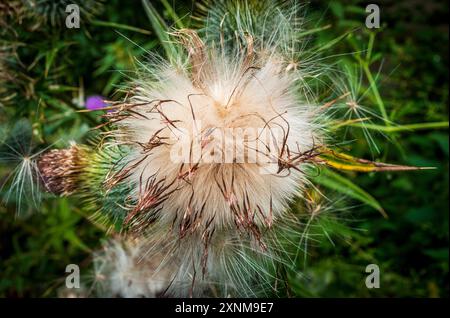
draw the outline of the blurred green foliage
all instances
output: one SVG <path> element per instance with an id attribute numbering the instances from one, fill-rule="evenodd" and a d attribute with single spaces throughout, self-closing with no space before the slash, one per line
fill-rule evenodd
<path id="1" fill-rule="evenodd" d="M 359 1 L 333 1 L 328 4 L 314 1 L 307 7 L 306 22 L 311 28 L 318 28 L 308 44 L 320 47 L 330 46 L 326 55 L 342 55 L 347 64 L 361 71 L 363 80 L 359 90 L 368 91 L 364 98 L 364 104 L 383 118 L 383 108 L 390 125 L 380 120 L 362 129 L 356 125 L 350 129 L 352 155 L 400 164 L 437 167 L 429 171 L 360 174 L 348 173 L 321 182 L 333 191 L 338 201 L 346 194 L 346 203 L 352 206 L 347 211 L 331 210 L 322 218 L 315 220 L 308 238 L 317 232 L 324 237 L 316 242 L 307 239 L 308 257 L 299 261 L 298 268 L 287 273 L 291 297 L 448 297 L 449 223 L 448 197 L 449 191 L 448 99 L 448 4 L 437 1 L 385 1 L 380 4 L 382 28 L 369 31 L 364 25 L 366 15 L 364 3 Z M 114 99 L 114 91 L 134 66 L 136 57 L 145 57 L 145 50 L 165 50 L 159 38 L 163 25 L 189 25 L 194 4 L 180 1 L 154 1 L 150 10 L 139 1 L 131 2 L 112 0 L 95 9 L 88 21 L 81 18 L 81 29 L 69 29 L 55 25 L 21 7 L 21 1 L 11 1 L 10 6 L 0 7 L 0 124 L 5 126 L 27 117 L 32 124 L 33 148 L 37 151 L 49 146 L 62 147 L 72 140 L 79 142 L 86 141 L 89 129 L 101 122 L 99 113 L 79 113 L 85 97 L 96 93 Z M 0 297 L 42 297 L 55 296 L 64 279 L 66 265 L 72 263 L 80 264 L 82 273 L 87 274 L 90 267 L 90 252 L 98 247 L 106 235 L 102 229 L 91 223 L 82 207 L 73 199 L 48 197 L 33 214 L 16 216 L 15 202 L 0 205 Z M 381 272 L 381 289 L 365 288 L 365 267 L 371 263 L 379 264 Z M 379 154 L 368 146 L 364 133 L 369 131 L 379 149 Z M 0 166 L 0 180 L 5 181 L 9 172 L 7 166 Z M 382 210 L 379 204 L 389 217 L 385 218 L 376 210 Z M 337 130 L 336 134 L 344 133 L 345 128 Z M 2 196 L 8 190 L 5 186 L 1 191 Z M 438 123 L 430 126 L 422 123 Z"/>

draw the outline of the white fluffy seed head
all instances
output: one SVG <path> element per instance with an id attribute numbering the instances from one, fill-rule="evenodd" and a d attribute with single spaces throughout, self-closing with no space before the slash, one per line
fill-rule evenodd
<path id="1" fill-rule="evenodd" d="M 114 239 L 106 243 L 102 249 L 94 254 L 94 284 L 89 290 L 95 290 L 98 296 L 103 297 L 229 297 L 230 295 L 246 297 L 267 296 L 271 294 L 282 281 L 274 275 L 279 261 L 286 265 L 291 265 L 295 256 L 295 249 L 290 251 L 292 259 L 283 259 L 277 254 L 282 250 L 286 253 L 291 249 L 281 245 L 279 240 L 291 237 L 289 228 L 282 228 L 284 233 L 278 237 L 270 235 L 267 239 L 270 247 L 263 252 L 254 240 L 249 240 L 250 235 L 244 235 L 232 232 L 219 232 L 209 240 L 207 246 L 203 245 L 201 235 L 195 235 L 189 239 L 179 240 L 176 232 L 167 233 L 164 229 L 156 228 L 154 234 L 145 239 L 134 240 Z"/>
<path id="2" fill-rule="evenodd" d="M 129 211 L 124 223 L 143 230 L 156 220 L 162 227 L 179 229 L 181 238 L 188 233 L 238 228 L 254 234 L 259 239 L 261 227 L 269 226 L 286 211 L 290 201 L 299 194 L 307 181 L 304 172 L 311 158 L 317 155 L 317 150 L 323 143 L 319 118 L 321 112 L 311 97 L 304 94 L 308 89 L 303 80 L 308 77 L 310 68 L 317 75 L 308 58 L 301 66 L 295 53 L 301 45 L 298 36 L 300 27 L 296 4 L 291 8 L 276 6 L 274 2 L 267 6 L 249 2 L 242 7 L 237 0 L 232 7 L 213 6 L 205 28 L 198 32 L 188 29 L 177 30 L 170 34 L 170 55 L 167 60 L 152 54 L 141 68 L 124 101 L 116 104 L 118 110 L 107 115 L 114 126 L 112 144 L 126 145 L 125 157 L 117 167 L 117 175 L 107 180 L 112 184 L 124 182 L 136 185 L 127 201 Z M 220 15 L 223 21 L 216 24 Z"/>
<path id="3" fill-rule="evenodd" d="M 139 242 L 112 240 L 105 245 L 101 251 L 95 253 L 94 257 L 96 290 L 100 297 L 123 297 L 127 298 L 144 297 L 157 297 L 162 295 L 169 285 L 172 270 L 169 265 L 164 268 L 159 267 L 161 259 L 149 258 L 145 258 L 145 252 Z"/>
<path id="4" fill-rule="evenodd" d="M 282 284 L 277 272 L 280 264 L 290 266 L 297 261 L 299 245 L 287 247 L 280 242 L 296 242 L 299 238 L 298 221 L 286 212 L 290 200 L 300 194 L 306 182 L 305 169 L 323 146 L 321 110 L 311 89 L 306 84 L 308 77 L 317 77 L 322 69 L 314 64 L 314 51 L 303 54 L 304 44 L 301 38 L 297 4 L 291 8 L 276 5 L 274 1 L 227 1 L 212 5 L 204 28 L 197 33 L 191 30 L 179 30 L 172 33 L 166 51 L 171 53 L 166 60 L 153 54 L 141 67 L 124 101 L 115 103 L 117 110 L 106 115 L 112 125 L 110 147 L 120 145 L 124 158 L 114 164 L 114 172 L 108 175 L 105 184 L 108 189 L 120 183 L 131 184 L 131 192 L 122 206 L 127 209 L 124 224 L 138 230 L 145 230 L 145 245 L 138 249 L 144 261 L 151 260 L 147 267 L 136 266 L 135 257 L 121 248 L 115 248 L 112 270 L 107 271 L 109 290 L 122 295 L 156 296 L 156 292 L 149 292 L 148 284 L 154 276 L 159 278 L 154 285 L 160 290 L 165 284 L 168 296 L 223 295 L 257 296 Z M 140 282 L 136 277 L 145 277 Z"/>
<path id="5" fill-rule="evenodd" d="M 279 215 L 285 210 L 290 199 L 296 195 L 304 182 L 301 166 L 297 166 L 298 170 L 281 166 L 283 161 L 289 164 L 289 160 L 299 154 L 308 152 L 321 141 L 316 123 L 317 109 L 301 101 L 296 93 L 295 81 L 283 60 L 274 55 L 259 54 L 242 50 L 232 57 L 205 46 L 205 56 L 196 71 L 183 65 L 158 65 L 159 71 L 157 78 L 150 82 L 143 80 L 137 82 L 133 94 L 128 103 L 134 112 L 118 123 L 117 139 L 131 145 L 131 151 L 127 159 L 128 167 L 132 167 L 130 179 L 139 185 L 135 193 L 136 198 L 142 196 L 148 180 L 154 179 L 168 186 L 166 198 L 159 207 L 163 211 L 160 216 L 163 221 L 171 222 L 175 219 L 181 220 L 187 212 L 201 214 L 200 224 L 204 226 L 213 219 L 214 226 L 228 227 L 235 223 L 233 204 L 238 212 L 254 214 L 254 222 L 258 224 L 266 223 Z M 189 162 L 177 160 L 180 153 L 184 153 Z M 277 167 L 264 171 L 270 163 Z M 247 46 L 247 50 L 255 48 Z M 254 156 L 250 159 L 250 151 Z"/>

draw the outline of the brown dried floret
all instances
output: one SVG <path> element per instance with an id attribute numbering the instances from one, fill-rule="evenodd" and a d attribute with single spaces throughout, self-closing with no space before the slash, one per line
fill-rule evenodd
<path id="1" fill-rule="evenodd" d="M 38 160 L 38 167 L 41 178 L 40 179 L 46 190 L 52 193 L 62 195 L 69 195 L 77 190 L 77 186 L 80 180 L 79 174 L 86 166 L 86 149 L 77 145 L 74 145 L 66 149 L 57 149 L 51 150 L 42 155 Z"/>

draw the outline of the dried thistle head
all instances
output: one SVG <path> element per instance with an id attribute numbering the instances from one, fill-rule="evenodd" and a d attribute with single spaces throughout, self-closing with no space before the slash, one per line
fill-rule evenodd
<path id="1" fill-rule="evenodd" d="M 205 231 L 208 226 L 222 228 L 235 227 L 259 234 L 258 226 L 268 226 L 285 211 L 290 200 L 299 193 L 305 181 L 303 170 L 323 142 L 318 121 L 320 113 L 315 106 L 302 99 L 298 92 L 295 70 L 288 68 L 288 62 L 276 47 L 268 47 L 255 35 L 247 34 L 238 47 L 207 42 L 192 30 L 179 30 L 173 34 L 187 54 L 181 53 L 176 62 L 168 63 L 156 58 L 145 70 L 152 70 L 150 74 L 143 72 L 135 82 L 127 100 L 114 106 L 116 111 L 105 115 L 114 128 L 111 143 L 129 146 L 129 151 L 124 160 L 126 164 L 111 180 L 115 182 L 132 182 L 137 185 L 132 195 L 137 203 L 131 210 L 128 221 L 140 225 L 149 220 L 148 214 L 158 212 L 158 217 L 167 224 L 174 222 L 182 235 L 196 230 Z"/>
<path id="2" fill-rule="evenodd" d="M 77 145 L 73 145 L 69 148 L 65 149 L 57 149 L 51 150 L 43 154 L 38 158 L 37 163 L 41 181 L 45 189 L 52 193 L 62 195 L 69 195 L 76 191 L 80 182 L 79 173 L 85 169 L 88 164 L 87 159 L 88 157 L 86 148 Z"/>

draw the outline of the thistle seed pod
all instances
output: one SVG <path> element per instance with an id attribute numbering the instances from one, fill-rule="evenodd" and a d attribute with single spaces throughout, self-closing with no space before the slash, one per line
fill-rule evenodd
<path id="1" fill-rule="evenodd" d="M 60 195 L 69 195 L 76 191 L 79 185 L 79 173 L 85 170 L 87 165 L 87 150 L 79 145 L 74 145 L 67 149 L 60 149 L 51 150 L 45 153 L 38 158 L 37 164 L 43 186 L 49 192 Z"/>

